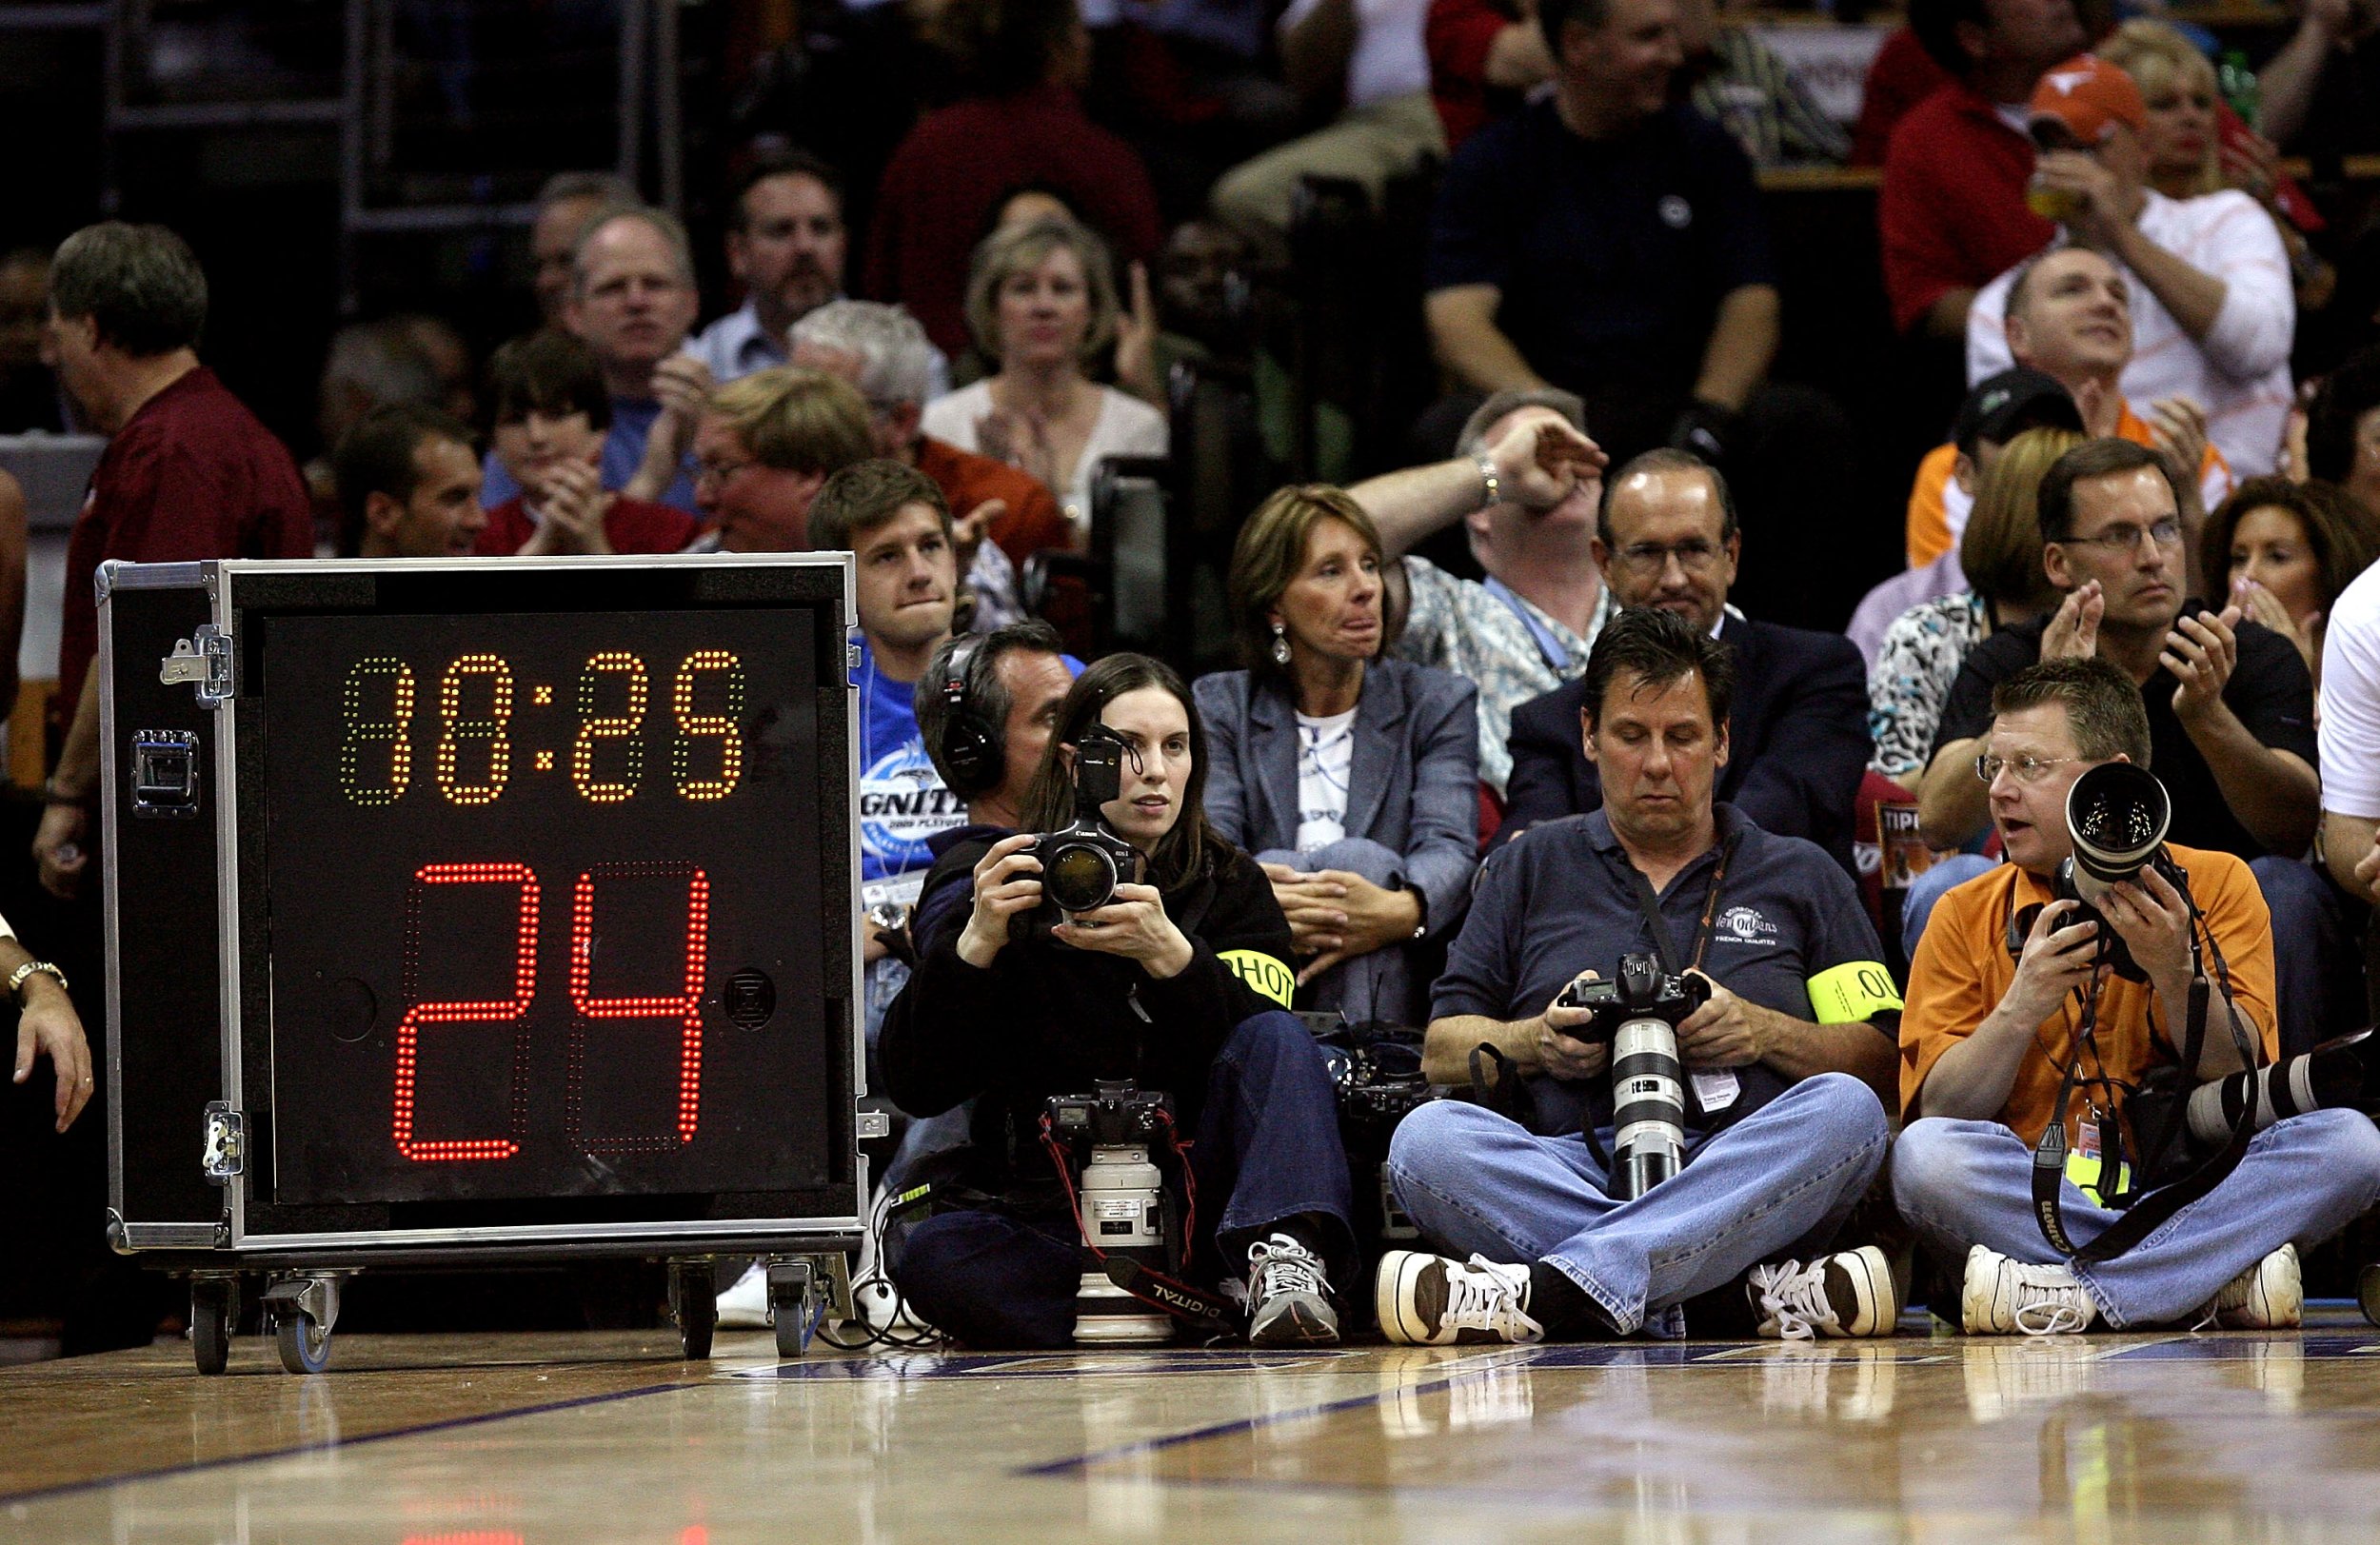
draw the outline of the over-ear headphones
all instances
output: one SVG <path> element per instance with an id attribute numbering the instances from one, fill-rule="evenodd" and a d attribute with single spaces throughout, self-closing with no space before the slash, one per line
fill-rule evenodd
<path id="1" fill-rule="evenodd" d="M 946 667 L 942 690 L 945 711 L 942 734 L 941 757 L 953 795 L 968 801 L 1000 785 L 1005 775 L 1004 730 L 990 724 L 969 702 L 969 684 L 980 645 L 970 644 L 954 650 Z"/>

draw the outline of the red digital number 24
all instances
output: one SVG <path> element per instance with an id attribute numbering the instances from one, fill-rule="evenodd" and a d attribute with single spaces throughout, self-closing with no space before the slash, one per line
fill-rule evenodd
<path id="1" fill-rule="evenodd" d="M 540 883 L 527 866 L 505 862 L 427 864 L 415 873 L 407 894 L 404 984 L 410 1007 L 397 1029 L 393 1117 L 394 1145 L 409 1159 L 422 1162 L 506 1159 L 518 1154 L 527 1117 L 528 1011 L 536 997 Z M 702 1058 L 700 1001 L 707 966 L 709 887 L 706 872 L 690 863 L 651 862 L 599 865 L 578 876 L 574 888 L 569 961 L 569 994 L 573 1010 L 565 1126 L 570 1139 L 589 1153 L 664 1153 L 693 1140 L 699 1124 Z M 422 949 L 421 910 L 428 886 L 502 883 L 519 887 L 513 995 L 507 999 L 415 1002 Z M 686 886 L 685 962 L 680 992 L 669 996 L 598 998 L 591 995 L 596 890 L 602 879 L 682 877 Z M 421 1028 L 426 1024 L 514 1025 L 507 1092 L 508 1128 L 504 1136 L 422 1139 L 415 1132 L 415 1108 L 421 1079 Z M 677 1095 L 672 1130 L 650 1134 L 586 1134 L 584 1130 L 584 1080 L 590 1032 L 596 1021 L 664 1020 L 678 1033 Z"/>

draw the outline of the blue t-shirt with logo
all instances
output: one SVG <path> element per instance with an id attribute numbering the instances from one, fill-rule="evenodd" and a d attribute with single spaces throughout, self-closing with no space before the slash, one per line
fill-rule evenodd
<path id="1" fill-rule="evenodd" d="M 860 814 L 862 881 L 872 899 L 910 900 L 934 858 L 927 839 L 965 822 L 965 802 L 948 790 L 927 755 L 914 712 L 914 683 L 898 682 L 883 674 L 863 636 L 857 680 L 861 699 Z M 890 884 L 902 877 L 911 881 L 905 888 Z"/>

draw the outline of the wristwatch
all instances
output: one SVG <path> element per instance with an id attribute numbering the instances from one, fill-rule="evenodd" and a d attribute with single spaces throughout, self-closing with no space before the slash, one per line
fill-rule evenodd
<path id="1" fill-rule="evenodd" d="M 62 991 L 68 989 L 68 981 L 60 968 L 52 963 L 39 960 L 27 961 L 16 968 L 8 979 L 7 989 L 9 996 L 22 1006 L 22 987 L 30 977 L 35 974 L 46 974 L 54 979 Z"/>

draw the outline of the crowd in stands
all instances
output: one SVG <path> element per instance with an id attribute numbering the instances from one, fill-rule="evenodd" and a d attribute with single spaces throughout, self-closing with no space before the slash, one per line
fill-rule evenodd
<path id="1" fill-rule="evenodd" d="M 1900 1128 L 1890 1190 L 1984 1331 L 2291 1321 L 2296 1256 L 2380 1197 L 2380 1133 L 2326 1111 L 2259 1136 L 2195 1223 L 2102 1264 L 2069 1265 L 2033 1232 L 2027 1178 L 2046 1128 L 2091 1132 L 2116 1087 L 2176 1059 L 2211 959 L 2240 1034 L 2192 1021 L 2200 1076 L 2301 1052 L 2370 1021 L 2366 957 L 2380 843 L 2380 354 L 2337 297 L 2369 297 L 2370 244 L 2326 228 L 2283 152 L 2342 153 L 2380 135 L 2370 7 L 2315 0 L 2263 76 L 2261 123 L 2244 121 L 2189 32 L 2061 0 L 1920 0 L 1876 56 L 1857 126 L 1835 123 L 1744 19 L 1702 0 L 1170 0 L 1119 16 L 1071 0 L 948 0 L 922 23 L 951 87 L 872 174 L 862 228 L 836 143 L 749 155 L 724 208 L 725 295 L 705 297 L 686 227 L 608 173 L 558 174 L 539 198 L 519 331 L 478 364 L 452 326 L 414 313 L 343 327 L 321 375 L 318 455 L 303 467 L 203 363 L 207 275 L 172 231 L 111 222 L 0 262 L 0 430 L 75 426 L 109 437 L 69 551 L 50 776 L 32 860 L 59 896 L 91 884 L 99 764 L 91 577 L 104 560 L 848 551 L 855 565 L 867 1040 L 909 1127 L 895 1169 L 955 1163 L 997 1198 L 1039 1093 L 1122 1071 L 1168 1082 L 1199 1126 L 1227 1273 L 1247 1269 L 1257 1339 L 1330 1340 L 1360 1253 L 1330 1109 L 1291 1007 L 1421 1029 L 1430 1077 L 1480 1098 L 1427 1105 L 1398 1131 L 1389 1181 L 1432 1247 L 1380 1263 L 1376 1309 L 1392 1337 L 1423 1341 L 1676 1331 L 1682 1307 L 1730 1284 L 1765 1335 L 1889 1333 L 1899 1298 L 1878 1249 L 1840 1236 Z M 1214 554 L 1236 669 L 1106 653 L 1099 590 L 1067 563 L 1101 550 L 1102 465 L 1180 452 L 1179 365 L 1220 366 L 1271 467 L 1329 423 L 1250 317 L 1253 279 L 1299 261 L 1298 225 L 1325 178 L 1384 210 L 1414 178 L 1434 188 L 1407 314 L 1441 373 L 1404 460 L 1251 498 Z M 1871 524 L 1844 504 L 1879 434 L 1819 389 L 1773 378 L 1790 307 L 1758 182 L 1763 168 L 1878 163 L 1883 302 L 1906 337 L 1962 349 L 1969 388 L 1940 445 L 1909 465 L 1904 521 Z M 1587 1155 L 1616 1120 L 1604 1053 L 1557 994 L 1638 949 L 1702 975 L 1710 996 L 1680 1026 L 1697 1148 L 1658 1206 L 1620 1207 Z M 1041 1206 L 1007 1198 L 921 1227 L 901 1271 L 926 1317 L 987 1343 L 1061 1341 L 1075 1256 Z M 1041 893 L 1027 833 L 1066 820 L 1071 758 L 1102 726 L 1129 767 L 1110 820 L 1146 864 L 1111 907 L 1012 936 Z M 2074 912 L 2062 799 L 2087 767 L 2145 764 L 2171 795 L 2173 861 Z M 1762 616 L 1774 597 L 1838 594 L 1883 524 L 1904 530 L 1901 570 L 1817 629 Z M 89 1062 L 36 974 L 13 979 L 73 1116 Z M 0 584 L 22 586 L 22 502 L 0 472 Z M 2104 1176 L 2072 1183 L 2075 1228 L 2112 1228 Z M 2092 1011 L 2103 1067 L 2058 1102 Z"/>

